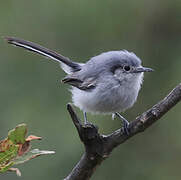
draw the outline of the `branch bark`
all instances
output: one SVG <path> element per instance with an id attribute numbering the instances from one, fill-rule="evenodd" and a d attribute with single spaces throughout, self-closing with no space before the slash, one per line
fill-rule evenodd
<path id="1" fill-rule="evenodd" d="M 108 157 L 112 150 L 133 136 L 143 131 L 149 127 L 158 120 L 165 114 L 181 100 L 181 84 L 177 85 L 165 98 L 131 122 L 129 126 L 129 134 L 125 134 L 123 128 L 121 128 L 108 135 L 99 134 L 98 129 L 99 128 L 92 124 L 83 125 L 70 104 L 67 105 L 67 109 L 78 132 L 79 136 L 85 147 L 85 152 L 77 164 L 72 171 L 64 180 L 89 180 L 98 165 L 100 165 L 102 161 Z"/>

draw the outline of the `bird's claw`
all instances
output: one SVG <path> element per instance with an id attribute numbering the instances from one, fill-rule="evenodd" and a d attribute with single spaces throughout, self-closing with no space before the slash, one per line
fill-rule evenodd
<path id="1" fill-rule="evenodd" d="M 116 112 L 115 115 L 117 116 L 122 120 L 123 124 L 124 133 L 127 135 L 129 135 L 129 122 L 120 114 Z"/>
<path id="2" fill-rule="evenodd" d="M 130 131 L 129 133 L 129 122 L 128 121 L 124 119 L 125 120 L 121 120 L 123 121 L 123 125 L 124 133 L 127 135 L 129 135 Z"/>

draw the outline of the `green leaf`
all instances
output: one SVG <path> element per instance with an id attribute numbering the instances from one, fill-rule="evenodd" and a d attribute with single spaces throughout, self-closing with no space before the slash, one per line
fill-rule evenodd
<path id="1" fill-rule="evenodd" d="M 10 162 L 8 163 L 3 166 L 1 166 L 0 171 L 0 173 L 4 173 L 4 172 L 8 171 L 11 166 L 14 165 L 14 162 Z"/>
<path id="2" fill-rule="evenodd" d="M 9 131 L 8 135 L 8 139 L 9 139 L 15 144 L 24 144 L 25 142 L 25 137 L 27 132 L 27 128 L 26 124 L 21 124 L 19 125 L 14 129 L 10 131 Z"/>
<path id="3" fill-rule="evenodd" d="M 18 146 L 13 144 L 13 145 L 10 146 L 6 151 L 2 152 L 0 152 L 0 169 L 7 164 L 7 162 L 11 161 L 12 160 L 17 156 L 18 152 Z"/>
<path id="4" fill-rule="evenodd" d="M 9 130 L 8 136 L 7 138 L 1 141 L 0 142 L 0 173 L 3 173 L 7 171 L 16 172 L 16 173 L 19 177 L 21 174 L 20 170 L 16 168 L 11 167 L 14 165 L 20 164 L 37 157 L 41 155 L 49 154 L 53 154 L 56 152 L 52 151 L 42 151 L 38 149 L 30 150 L 31 147 L 30 142 L 33 140 L 41 140 L 41 137 L 36 136 L 32 135 L 28 136 L 27 138 L 25 137 L 27 133 L 27 128 L 26 124 L 20 124 L 14 129 L 10 131 Z"/>

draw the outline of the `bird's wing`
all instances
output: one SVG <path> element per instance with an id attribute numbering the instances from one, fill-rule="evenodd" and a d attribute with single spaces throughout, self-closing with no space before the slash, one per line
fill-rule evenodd
<path id="1" fill-rule="evenodd" d="M 90 90 L 96 87 L 96 82 L 95 78 L 91 77 L 87 78 L 83 80 L 82 80 L 75 75 L 76 74 L 72 74 L 67 76 L 61 81 L 64 83 L 66 83 L 78 88 L 82 90 Z"/>

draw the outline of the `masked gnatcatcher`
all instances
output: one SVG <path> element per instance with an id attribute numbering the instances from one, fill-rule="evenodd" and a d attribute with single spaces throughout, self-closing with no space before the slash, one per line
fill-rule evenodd
<path id="1" fill-rule="evenodd" d="M 72 100 L 75 105 L 81 109 L 84 113 L 84 120 L 86 125 L 87 121 L 86 112 L 97 113 L 109 114 L 113 114 L 117 116 L 122 119 L 124 128 L 128 134 L 128 128 L 129 122 L 125 118 L 121 116 L 118 112 L 122 112 L 131 107 L 136 101 L 141 85 L 143 81 L 143 76 L 144 72 L 149 72 L 154 71 L 150 68 L 146 68 L 141 65 L 141 61 L 133 52 L 129 52 L 125 50 L 115 51 L 111 51 L 103 53 L 97 56 L 93 57 L 85 63 L 79 63 L 71 61 L 70 59 L 59 54 L 34 43 L 20 39 L 12 37 L 6 37 L 6 39 L 9 43 L 26 49 L 37 53 L 54 60 L 60 62 L 62 69 L 68 74 L 61 82 L 69 84 L 72 86 Z"/>

